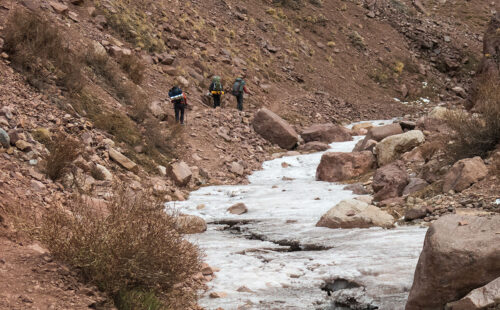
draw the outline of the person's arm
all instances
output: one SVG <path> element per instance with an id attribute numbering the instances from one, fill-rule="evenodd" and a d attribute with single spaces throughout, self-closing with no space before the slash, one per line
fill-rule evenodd
<path id="1" fill-rule="evenodd" d="M 212 92 L 214 89 L 214 83 L 212 82 L 209 87 L 209 91 Z"/>
<path id="2" fill-rule="evenodd" d="M 186 94 L 184 93 L 183 92 L 184 104 L 187 105 L 188 105 L 187 98 Z"/>
<path id="3" fill-rule="evenodd" d="M 248 90 L 246 86 L 245 87 L 244 85 L 243 90 L 246 94 L 251 94 Z"/>

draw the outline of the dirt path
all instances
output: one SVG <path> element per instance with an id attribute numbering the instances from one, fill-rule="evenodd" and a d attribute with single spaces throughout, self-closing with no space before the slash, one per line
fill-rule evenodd
<path id="1" fill-rule="evenodd" d="M 23 245 L 4 239 L 0 239 L 0 309 L 95 309 L 104 300 L 95 289 L 79 283 L 74 273 L 64 266 L 54 261 L 46 251 L 37 244 Z"/>

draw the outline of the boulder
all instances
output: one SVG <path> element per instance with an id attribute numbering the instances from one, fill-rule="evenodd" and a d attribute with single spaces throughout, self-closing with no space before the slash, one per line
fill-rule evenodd
<path id="1" fill-rule="evenodd" d="M 238 203 L 234 205 L 227 209 L 228 212 L 232 214 L 239 215 L 243 214 L 248 212 L 248 210 L 245 204 L 243 203 Z"/>
<path id="2" fill-rule="evenodd" d="M 259 134 L 265 139 L 272 143 L 279 145 L 283 149 L 293 149 L 299 140 L 298 135 L 292 127 L 284 120 L 280 117 L 274 113 L 264 108 L 258 111 L 255 116 L 253 122 L 253 127 L 255 131 Z"/>
<path id="3" fill-rule="evenodd" d="M 140 170 L 139 169 L 138 165 L 122 154 L 116 150 L 112 148 L 109 148 L 109 157 L 120 165 L 126 169 L 135 173 L 136 173 Z"/>
<path id="4" fill-rule="evenodd" d="M 178 186 L 185 186 L 188 184 L 192 177 L 192 173 L 189 167 L 185 162 L 181 161 L 182 162 L 176 162 L 168 166 L 168 173 L 169 175 L 174 181 Z"/>
<path id="5" fill-rule="evenodd" d="M 393 135 L 402 134 L 403 131 L 400 125 L 396 123 L 391 124 L 377 127 L 371 128 L 368 133 L 362 141 L 364 141 L 355 146 L 354 151 L 366 150 L 366 146 L 369 140 L 374 140 L 377 142 L 381 141 L 386 138 Z"/>
<path id="6" fill-rule="evenodd" d="M 373 152 L 377 144 L 377 141 L 369 139 L 370 140 L 360 140 L 355 146 L 353 150 L 354 152 L 358 152 L 367 151 Z"/>
<path id="7" fill-rule="evenodd" d="M 344 200 L 332 208 L 325 214 L 324 214 L 316 225 L 317 227 L 338 228 L 367 228 L 377 226 L 387 228 L 392 227 L 394 223 L 394 218 L 386 212 L 374 206 L 358 200 Z"/>
<path id="8" fill-rule="evenodd" d="M 472 291 L 463 298 L 458 301 L 447 304 L 446 309 L 449 310 L 478 310 L 500 305 L 500 277 L 483 286 Z"/>
<path id="9" fill-rule="evenodd" d="M 408 184 L 404 189 L 402 194 L 405 195 L 409 195 L 416 192 L 420 191 L 427 187 L 430 184 L 424 180 L 420 178 L 410 178 L 410 180 Z"/>
<path id="10" fill-rule="evenodd" d="M 50 5 L 54 10 L 56 12 L 59 14 L 64 14 L 68 12 L 69 11 L 68 6 L 64 5 L 64 4 L 53 1 L 50 1 L 49 3 Z"/>
<path id="11" fill-rule="evenodd" d="M 346 190 L 351 191 L 356 195 L 367 195 L 371 193 L 360 183 L 354 183 L 356 184 L 351 184 L 344 187 L 343 189 Z"/>
<path id="12" fill-rule="evenodd" d="M 375 150 L 377 157 L 378 165 L 383 166 L 392 162 L 400 158 L 403 153 L 410 151 L 419 145 L 425 142 L 425 137 L 422 131 L 418 130 L 413 130 L 405 133 L 396 135 L 390 136 L 384 139 L 376 145 Z"/>
<path id="13" fill-rule="evenodd" d="M 460 215 L 445 215 L 432 224 L 427 232 L 423 248 L 416 269 L 413 283 L 406 306 L 405 310 L 438 309 L 443 309 L 447 303 L 456 301 L 475 289 L 487 284 L 500 276 L 500 236 L 498 232 L 500 225 L 500 216 L 483 217 Z"/>
<path id="14" fill-rule="evenodd" d="M 418 207 L 413 207 L 415 208 L 411 208 L 405 211 L 405 213 L 404 217 L 405 221 L 412 221 L 417 219 L 424 218 L 427 214 L 428 212 L 426 208 Z"/>
<path id="15" fill-rule="evenodd" d="M 357 135 L 363 135 L 364 131 L 366 134 L 366 132 L 372 128 L 373 128 L 373 124 L 371 123 L 359 123 L 361 124 L 357 124 L 353 125 L 352 130 L 352 132 L 356 134 Z"/>
<path id="16" fill-rule="evenodd" d="M 322 157 L 316 172 L 316 178 L 318 181 L 337 182 L 351 179 L 366 173 L 375 167 L 375 158 L 371 152 L 366 151 L 364 152 L 355 152 L 351 153 L 335 152 L 326 152 Z"/>
<path id="17" fill-rule="evenodd" d="M 326 124 L 316 124 L 309 127 L 304 130 L 301 135 L 305 142 L 317 141 L 327 143 L 349 141 L 353 140 L 350 130 L 340 125 L 331 124 L 330 122 Z"/>
<path id="18" fill-rule="evenodd" d="M 244 168 L 240 163 L 236 162 L 232 162 L 230 165 L 230 171 L 235 174 L 238 175 L 242 176 L 244 173 Z"/>
<path id="19" fill-rule="evenodd" d="M 10 147 L 10 137 L 8 133 L 4 130 L 0 128 L 0 146 L 1 146 L 6 149 Z"/>
<path id="20" fill-rule="evenodd" d="M 328 144 L 322 142 L 314 141 L 313 142 L 309 142 L 299 147 L 301 148 L 298 148 L 304 151 L 311 151 L 320 152 L 328 150 L 330 148 Z"/>
<path id="21" fill-rule="evenodd" d="M 95 169 L 98 171 L 102 178 L 102 180 L 108 181 L 112 181 L 113 180 L 113 176 L 111 172 L 105 167 L 99 164 L 95 164 Z"/>
<path id="22" fill-rule="evenodd" d="M 480 157 L 470 158 L 461 160 L 455 163 L 445 176 L 444 179 L 443 190 L 445 193 L 453 190 L 456 192 L 460 192 L 471 186 L 473 184 L 481 180 L 487 176 L 488 170 L 483 161 Z"/>
<path id="23" fill-rule="evenodd" d="M 200 217 L 192 215 L 179 215 L 176 222 L 176 225 L 180 233 L 185 234 L 196 234 L 205 232 L 207 229 L 207 225 L 204 219 Z"/>
<path id="24" fill-rule="evenodd" d="M 390 198 L 394 198 L 402 196 L 404 190 L 410 181 L 409 176 L 402 161 L 397 161 L 393 163 L 380 168 L 376 171 L 373 178 L 372 187 L 375 192 L 374 199 L 376 201 L 380 201 L 385 200 Z"/>
<path id="25" fill-rule="evenodd" d="M 446 108 L 437 106 L 429 112 L 428 117 L 431 118 L 440 120 L 444 120 L 449 112 L 450 111 Z"/>

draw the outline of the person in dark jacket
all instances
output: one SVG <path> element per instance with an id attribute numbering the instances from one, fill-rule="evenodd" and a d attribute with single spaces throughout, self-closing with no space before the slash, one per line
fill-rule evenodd
<path id="1" fill-rule="evenodd" d="M 182 126 L 184 123 L 184 119 L 185 109 L 187 105 L 187 97 L 185 93 L 177 86 L 174 86 L 169 92 L 169 96 L 174 106 L 176 123 L 180 123 Z"/>
<path id="2" fill-rule="evenodd" d="M 223 93 L 224 95 L 223 89 L 223 85 L 222 85 L 220 76 L 214 76 L 212 82 L 209 87 L 209 90 L 213 98 L 214 104 L 214 108 L 220 107 L 221 105 L 221 100 Z"/>

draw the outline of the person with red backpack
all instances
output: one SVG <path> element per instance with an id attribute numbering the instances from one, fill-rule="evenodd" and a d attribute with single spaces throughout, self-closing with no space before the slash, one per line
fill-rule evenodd
<path id="1" fill-rule="evenodd" d="M 236 98 L 237 100 L 237 109 L 241 111 L 243 111 L 243 105 L 244 93 L 249 94 L 250 94 L 246 87 L 246 82 L 242 79 L 244 78 L 238 77 L 233 84 L 232 93 Z"/>
<path id="2" fill-rule="evenodd" d="M 174 106 L 175 114 L 175 119 L 176 123 L 181 123 L 179 124 L 184 125 L 184 121 L 185 109 L 187 105 L 187 97 L 185 93 L 177 86 L 174 86 L 174 87 L 170 89 L 169 94 L 170 99 Z"/>

